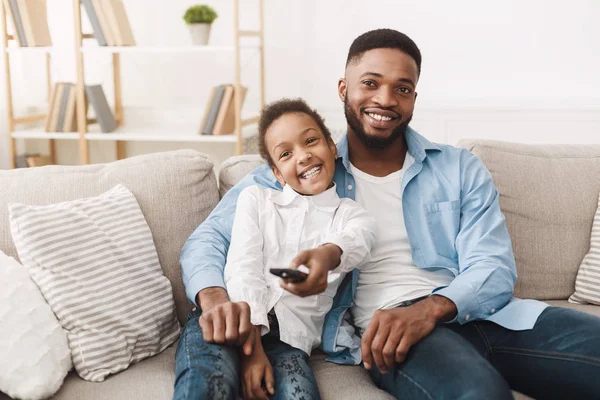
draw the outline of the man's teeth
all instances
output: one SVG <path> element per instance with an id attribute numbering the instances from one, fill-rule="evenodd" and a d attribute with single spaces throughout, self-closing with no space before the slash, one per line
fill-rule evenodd
<path id="1" fill-rule="evenodd" d="M 322 167 L 318 166 L 307 171 L 300 176 L 304 177 L 302 178 L 309 179 L 317 175 L 321 168 Z"/>
<path id="2" fill-rule="evenodd" d="M 380 115 L 373 113 L 368 113 L 368 114 L 370 117 L 379 121 L 389 121 L 393 119 L 390 117 Z"/>

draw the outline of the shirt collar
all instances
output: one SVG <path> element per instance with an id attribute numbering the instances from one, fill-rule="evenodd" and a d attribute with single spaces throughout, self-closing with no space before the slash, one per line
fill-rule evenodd
<path id="1" fill-rule="evenodd" d="M 421 163 L 423 162 L 427 155 L 426 151 L 441 151 L 440 147 L 425 138 L 409 126 L 405 130 L 405 137 L 408 147 L 409 154 L 417 161 Z M 340 139 L 337 144 L 339 157 L 348 172 L 350 169 L 348 150 L 348 146 L 347 131 Z"/>
<path id="2" fill-rule="evenodd" d="M 298 193 L 286 184 L 281 192 L 278 192 L 272 196 L 272 201 L 276 204 L 283 206 L 291 205 L 294 201 L 298 201 L 307 206 L 311 202 L 318 208 L 327 211 L 335 211 L 341 202 L 336 190 L 335 182 L 332 187 L 319 194 L 311 196 L 302 195 Z"/>

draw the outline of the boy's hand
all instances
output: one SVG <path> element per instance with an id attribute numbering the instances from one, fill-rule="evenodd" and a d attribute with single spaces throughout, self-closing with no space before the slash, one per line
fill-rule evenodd
<path id="1" fill-rule="evenodd" d="M 260 343 L 260 332 L 256 326 L 257 343 L 252 354 L 248 356 L 242 353 L 241 358 L 242 393 L 244 399 L 252 399 L 267 400 L 275 394 L 275 386 L 273 369 Z"/>
<path id="2" fill-rule="evenodd" d="M 324 292 L 327 287 L 327 282 L 328 272 L 334 269 L 340 264 L 342 251 L 337 245 L 328 243 L 312 249 L 300 252 L 292 261 L 289 268 L 296 269 L 301 265 L 305 266 L 310 270 L 306 281 L 295 283 L 282 280 L 281 287 L 286 290 L 301 297 L 305 297 L 318 294 Z"/>

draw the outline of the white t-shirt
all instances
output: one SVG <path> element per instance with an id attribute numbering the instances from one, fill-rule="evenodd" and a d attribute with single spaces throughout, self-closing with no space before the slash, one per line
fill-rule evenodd
<path id="1" fill-rule="evenodd" d="M 372 249 L 370 261 L 361 267 L 355 299 L 355 305 L 352 309 L 355 323 L 364 333 L 376 310 L 393 308 L 404 301 L 428 295 L 437 287 L 448 285 L 453 277 L 419 268 L 413 262 L 403 216 L 401 184 L 403 175 L 414 162 L 414 158 L 408 152 L 402 169 L 384 177 L 371 176 L 351 165 L 351 172 L 355 179 L 356 201 L 368 210 L 375 218 L 377 223 L 375 244 Z"/>
<path id="2" fill-rule="evenodd" d="M 224 273 L 227 290 L 232 301 L 245 301 L 251 306 L 251 324 L 262 327 L 261 332 L 264 336 L 269 330 L 267 314 L 273 308 L 279 322 L 280 340 L 309 354 L 320 344 L 324 320 L 327 313 L 331 308 L 334 296 L 345 273 L 362 264 L 368 257 L 375 238 L 375 220 L 364 208 L 350 199 L 339 199 L 335 186 L 318 195 L 302 196 L 286 185 L 282 191 L 253 186 L 243 189 L 238 199 L 231 240 Z M 291 261 L 300 251 L 317 247 L 325 243 L 337 244 L 343 251 L 340 264 L 335 270 L 329 273 L 328 286 L 323 294 L 301 298 L 280 288 L 280 279 L 269 272 L 269 268 L 287 268 Z"/>

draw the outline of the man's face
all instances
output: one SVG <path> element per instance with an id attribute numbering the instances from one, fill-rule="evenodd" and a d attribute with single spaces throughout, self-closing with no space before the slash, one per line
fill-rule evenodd
<path id="1" fill-rule="evenodd" d="M 373 148 L 386 148 L 402 136 L 412 117 L 417 94 L 415 90 L 418 77 L 418 70 L 415 60 L 405 53 L 396 49 L 384 49 L 372 49 L 364 53 L 358 62 L 350 63 L 346 69 L 345 78 L 340 80 L 338 86 L 339 96 L 344 103 L 345 113 L 348 125 L 366 147 Z"/>

